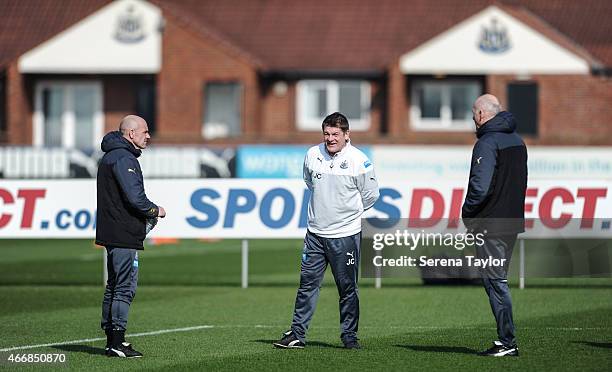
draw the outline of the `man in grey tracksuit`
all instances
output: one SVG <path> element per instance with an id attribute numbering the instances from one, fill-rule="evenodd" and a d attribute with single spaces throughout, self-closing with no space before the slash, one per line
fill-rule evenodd
<path id="1" fill-rule="evenodd" d="M 332 269 L 339 295 L 341 338 L 346 348 L 360 348 L 357 338 L 359 315 L 358 274 L 361 234 L 361 216 L 365 210 L 371 208 L 379 197 L 379 190 L 372 163 L 361 151 L 351 145 L 349 138 L 349 126 L 347 118 L 340 113 L 333 113 L 325 118 L 322 125 L 324 142 L 309 149 L 304 162 L 303 173 L 305 183 L 312 193 L 308 207 L 308 229 L 305 237 L 302 257 L 300 283 L 296 298 L 295 307 L 291 329 L 283 334 L 282 339 L 273 345 L 282 348 L 303 348 L 309 324 L 314 313 L 322 280 L 328 263 Z"/>

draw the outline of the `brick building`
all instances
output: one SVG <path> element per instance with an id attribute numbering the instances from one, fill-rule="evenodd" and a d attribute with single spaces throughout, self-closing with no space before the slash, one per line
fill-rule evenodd
<path id="1" fill-rule="evenodd" d="M 483 91 L 499 95 L 503 105 L 519 117 L 520 129 L 531 145 L 612 145 L 612 2 L 603 1 L 539 0 L 490 1 L 486 0 L 358 0 L 262 1 L 126 0 L 111 2 L 104 0 L 4 0 L 0 5 L 0 143 L 89 149 L 96 147 L 103 134 L 115 128 L 123 115 L 136 112 L 149 120 L 156 143 L 229 145 L 241 143 L 311 143 L 320 139 L 320 124 L 325 114 L 338 110 L 348 114 L 353 131 L 359 131 L 360 142 L 379 144 L 472 144 L 471 101 Z"/>

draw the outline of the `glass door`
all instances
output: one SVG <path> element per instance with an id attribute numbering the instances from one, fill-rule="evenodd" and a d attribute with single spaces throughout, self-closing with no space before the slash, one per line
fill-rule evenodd
<path id="1" fill-rule="evenodd" d="M 83 150 L 91 150 L 98 147 L 103 133 L 102 92 L 101 82 L 42 82 L 37 85 L 36 92 L 36 108 L 34 118 L 34 146 L 76 148 Z"/>

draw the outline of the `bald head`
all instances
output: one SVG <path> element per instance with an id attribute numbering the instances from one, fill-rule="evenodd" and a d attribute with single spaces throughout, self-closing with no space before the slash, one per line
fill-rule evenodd
<path id="1" fill-rule="evenodd" d="M 150 137 L 147 123 L 144 119 L 138 116 L 134 115 L 128 115 L 122 119 L 119 126 L 119 130 L 126 139 L 133 144 L 136 148 L 143 149 L 147 146 Z"/>
<path id="2" fill-rule="evenodd" d="M 129 130 L 133 130 L 138 129 L 139 125 L 146 124 L 146 123 L 143 118 L 140 117 L 135 115 L 126 115 L 121 121 L 119 127 L 119 131 L 125 136 L 128 131 L 129 133 Z"/>
<path id="3" fill-rule="evenodd" d="M 473 119 L 475 123 L 477 128 L 478 128 L 494 117 L 502 110 L 501 105 L 498 99 L 494 95 L 488 94 L 484 94 L 477 98 L 474 103 L 472 108 L 473 114 Z"/>

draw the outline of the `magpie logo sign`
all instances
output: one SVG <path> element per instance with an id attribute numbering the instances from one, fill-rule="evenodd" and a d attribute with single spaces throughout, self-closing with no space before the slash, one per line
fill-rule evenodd
<path id="1" fill-rule="evenodd" d="M 511 47 L 510 39 L 506 28 L 500 24 L 496 18 L 492 18 L 489 26 L 483 26 L 478 43 L 478 46 L 481 51 L 492 54 L 500 54 L 508 51 Z"/>
<path id="2" fill-rule="evenodd" d="M 143 16 L 136 10 L 134 6 L 129 5 L 123 13 L 119 15 L 115 34 L 115 38 L 122 43 L 137 43 L 145 39 L 146 35 L 144 25 Z"/>

